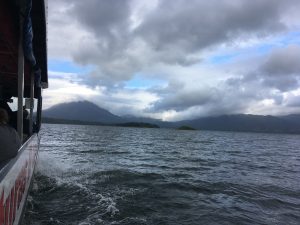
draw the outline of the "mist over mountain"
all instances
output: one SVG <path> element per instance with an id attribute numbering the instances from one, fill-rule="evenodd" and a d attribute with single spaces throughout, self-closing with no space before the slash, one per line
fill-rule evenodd
<path id="1" fill-rule="evenodd" d="M 127 115 L 124 117 L 117 116 L 102 108 L 88 101 L 83 101 L 79 102 L 75 102 L 59 104 L 43 111 L 43 117 L 50 121 L 56 121 L 51 119 L 67 120 L 68 123 L 75 123 L 80 122 L 80 124 L 87 122 L 90 124 L 94 122 L 95 124 L 99 123 L 106 124 L 116 124 L 132 122 L 141 123 L 148 123 L 157 125 L 163 128 L 174 128 L 182 126 L 189 126 L 196 129 L 203 130 L 233 131 L 252 132 L 290 133 L 300 133 L 300 114 L 294 114 L 283 116 L 267 116 L 243 114 L 231 115 L 224 115 L 212 117 L 207 117 L 191 120 L 187 120 L 175 122 L 167 122 L 151 118 L 137 117 Z"/>

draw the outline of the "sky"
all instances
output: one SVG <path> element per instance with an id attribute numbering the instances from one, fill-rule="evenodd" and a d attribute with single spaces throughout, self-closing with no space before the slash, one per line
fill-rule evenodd
<path id="1" fill-rule="evenodd" d="M 300 15 L 297 10 L 300 6 L 299 0 L 169 0 L 50 0 L 48 4 L 48 49 L 49 89 L 44 90 L 44 108 L 48 108 L 58 103 L 87 100 L 119 116 L 130 115 L 155 118 L 170 121 L 228 114 L 286 115 L 300 112 Z"/>

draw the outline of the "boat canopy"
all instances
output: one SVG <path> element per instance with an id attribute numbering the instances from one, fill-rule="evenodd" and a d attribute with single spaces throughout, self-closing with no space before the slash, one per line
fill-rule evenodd
<path id="1" fill-rule="evenodd" d="M 39 98 L 41 95 L 41 88 L 48 88 L 47 51 L 47 41 L 45 7 L 45 2 L 40 0 L 0 0 L 0 19 L 1 23 L 0 30 L 0 100 L 6 100 L 18 96 L 18 61 L 19 57 L 24 57 L 24 98 L 30 98 L 31 91 L 32 77 L 34 77 L 34 98 Z M 20 51 L 20 43 L 22 43 L 22 51 Z M 22 52 L 23 56 L 19 56 L 20 52 Z"/>

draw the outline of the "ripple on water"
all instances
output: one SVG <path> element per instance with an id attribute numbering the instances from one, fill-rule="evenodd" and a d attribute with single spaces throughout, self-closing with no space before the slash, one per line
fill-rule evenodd
<path id="1" fill-rule="evenodd" d="M 142 129 L 93 126 L 44 125 L 39 162 L 25 217 L 24 224 L 108 224 L 137 224 L 141 225 L 172 224 L 191 225 L 208 224 L 299 224 L 300 218 L 300 185 L 299 181 L 300 167 L 300 157 L 299 153 L 300 139 L 295 135 L 281 135 L 225 132 L 181 132 L 165 129 Z"/>

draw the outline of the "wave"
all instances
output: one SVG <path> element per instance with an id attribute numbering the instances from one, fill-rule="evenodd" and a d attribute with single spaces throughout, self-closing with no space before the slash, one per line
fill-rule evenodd
<path id="1" fill-rule="evenodd" d="M 27 225 L 50 224 L 87 225 L 91 224 L 112 225 L 135 225 L 178 224 L 183 225 L 218 224 L 298 224 L 300 204 L 299 199 L 300 191 L 297 176 L 299 169 L 299 157 L 295 151 L 277 142 L 277 136 L 268 136 L 268 145 L 259 145 L 254 139 L 260 140 L 260 135 L 253 134 L 250 141 L 247 135 L 234 134 L 236 137 L 226 138 L 226 133 L 199 132 L 184 136 L 175 131 L 161 132 L 157 130 L 147 137 L 142 130 L 109 128 L 110 135 L 103 137 L 98 134 L 103 133 L 103 127 L 92 127 L 96 135 L 74 136 L 78 133 L 83 134 L 85 130 L 91 130 L 86 125 L 81 133 L 81 126 L 75 126 L 76 130 L 68 132 L 62 132 L 62 127 L 53 125 L 51 134 L 44 133 L 35 180 L 30 196 L 25 219 Z M 291 146 L 299 146 L 299 140 L 295 137 Z M 113 136 L 113 141 L 107 137 Z M 272 146 L 273 140 L 276 146 Z"/>

